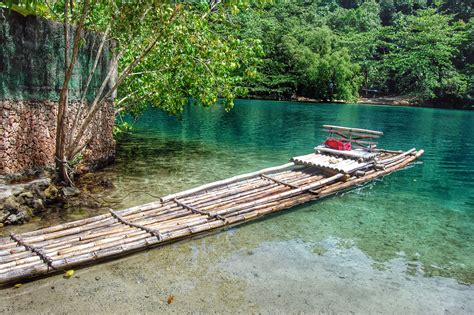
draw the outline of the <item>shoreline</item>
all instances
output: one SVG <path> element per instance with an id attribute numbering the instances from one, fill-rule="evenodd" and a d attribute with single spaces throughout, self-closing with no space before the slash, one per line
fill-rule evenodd
<path id="1" fill-rule="evenodd" d="M 263 96 L 250 95 L 240 99 L 259 100 L 286 101 L 289 102 L 325 104 L 329 103 L 342 104 L 350 104 L 373 105 L 380 105 L 402 107 L 416 107 L 440 109 L 467 110 L 474 110 L 474 104 L 466 105 L 466 107 L 456 107 L 449 103 L 437 103 L 441 101 L 429 101 L 417 102 L 413 97 L 405 96 L 389 96 L 369 98 L 365 97 L 359 97 L 357 101 L 352 102 L 348 102 L 341 100 L 326 101 L 299 96 L 287 98 L 283 97 Z"/>

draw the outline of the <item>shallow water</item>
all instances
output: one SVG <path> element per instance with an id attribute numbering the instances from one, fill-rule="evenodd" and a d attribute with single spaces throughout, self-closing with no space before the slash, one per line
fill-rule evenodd
<path id="1" fill-rule="evenodd" d="M 386 132 L 379 143 L 379 147 L 395 149 L 423 148 L 426 152 L 420 162 L 411 168 L 391 175 L 365 188 L 344 195 L 301 207 L 294 213 L 276 217 L 263 223 L 273 226 L 272 230 L 278 231 L 275 236 L 256 235 L 256 239 L 321 241 L 329 237 L 345 238 L 377 262 L 380 267 L 388 260 L 402 256 L 408 261 L 407 273 L 419 272 L 428 275 L 438 275 L 453 277 L 462 282 L 474 283 L 474 138 L 474 116 L 473 112 L 400 107 L 347 105 L 318 105 L 262 101 L 240 101 L 229 114 L 218 108 L 208 110 L 193 106 L 187 109 L 178 120 L 158 111 L 149 111 L 135 126 L 135 133 L 119 144 L 117 163 L 109 170 L 118 186 L 117 196 L 124 196 L 132 189 L 143 190 L 157 197 L 208 182 L 269 166 L 285 163 L 289 157 L 310 152 L 313 146 L 324 139 L 321 124 L 330 124 L 362 127 Z M 125 198 L 121 206 L 129 206 L 154 199 L 143 193 L 134 193 Z"/>
<path id="2" fill-rule="evenodd" d="M 405 305 L 408 312 L 474 312 L 471 300 L 474 296 L 474 182 L 474 112 L 383 106 L 316 104 L 241 100 L 230 113 L 217 108 L 205 109 L 190 105 L 179 119 L 155 110 L 148 111 L 135 125 L 135 132 L 119 142 L 116 163 L 100 174 L 112 179 L 116 188 L 107 198 L 115 201 L 114 208 L 122 208 L 151 201 L 157 197 L 230 176 L 284 163 L 292 156 L 308 153 L 324 139 L 321 124 L 343 125 L 385 131 L 378 146 L 389 149 L 423 148 L 426 153 L 416 165 L 347 193 L 298 207 L 292 210 L 200 240 L 194 240 L 164 249 L 139 254 L 114 262 L 84 269 L 81 278 L 92 279 L 96 275 L 106 274 L 100 285 L 111 288 L 121 283 L 127 293 L 139 280 L 145 291 L 156 285 L 168 287 L 156 301 L 161 301 L 174 292 L 189 301 L 172 310 L 193 310 L 185 308 L 208 300 L 195 287 L 196 281 L 208 292 L 215 308 L 224 310 L 235 302 L 235 310 L 268 311 L 286 308 L 278 305 L 295 306 L 287 310 L 308 312 L 317 308 L 326 312 L 355 310 L 374 312 L 392 309 L 375 298 L 388 299 L 395 305 Z M 335 302 L 334 291 L 353 284 L 366 295 L 339 292 L 351 302 Z M 35 287 L 67 281 L 58 276 L 28 284 L 31 295 Z M 149 273 L 158 266 L 167 276 L 150 278 Z M 316 297 L 304 298 L 317 287 L 328 292 Z M 215 284 L 205 273 L 222 274 Z M 267 298 L 281 301 L 271 307 L 265 304 Z M 74 287 L 81 288 L 91 284 L 75 280 Z M 221 295 L 233 294 L 231 301 L 220 301 Z M 426 300 L 426 305 L 413 300 L 413 296 Z M 16 298 L 16 290 L 4 299 Z M 68 219 L 84 215 L 71 213 Z M 308 276 L 308 270 L 320 275 Z M 267 265 L 274 260 L 274 270 Z M 206 311 L 201 304 L 196 310 Z"/>

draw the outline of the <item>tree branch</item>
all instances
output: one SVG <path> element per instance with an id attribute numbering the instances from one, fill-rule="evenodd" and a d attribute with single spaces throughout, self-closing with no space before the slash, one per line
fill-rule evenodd
<path id="1" fill-rule="evenodd" d="M 82 139 L 87 128 L 91 122 L 94 116 L 108 97 L 114 93 L 118 87 L 123 81 L 130 73 L 156 45 L 163 34 L 164 29 L 163 27 L 160 31 L 144 50 L 143 50 L 141 54 L 134 59 L 122 72 L 114 85 L 100 100 L 96 101 L 98 97 L 100 97 L 101 93 L 99 93 L 90 109 L 87 114 L 81 125 L 77 134 L 73 142 L 70 146 L 68 150 L 71 154 L 68 154 L 69 158 L 73 158 L 77 154 L 80 152 L 79 144 Z M 177 16 L 178 12 L 181 10 L 182 6 L 178 4 L 174 8 L 172 13 L 166 24 L 167 27 L 174 21 Z"/>
<path id="2" fill-rule="evenodd" d="M 103 51 L 103 48 L 110 30 L 112 21 L 111 20 L 107 26 L 106 30 L 103 34 L 96 56 L 93 66 L 89 74 L 87 79 L 86 84 L 82 92 L 82 96 L 79 105 L 73 124 L 70 131 L 67 143 L 71 143 L 73 135 L 76 131 L 77 125 L 79 120 L 82 113 L 82 109 L 84 105 L 84 103 L 89 87 Z"/>

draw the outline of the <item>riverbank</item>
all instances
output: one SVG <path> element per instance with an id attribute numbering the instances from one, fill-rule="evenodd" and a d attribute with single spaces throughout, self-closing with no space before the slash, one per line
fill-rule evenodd
<path id="1" fill-rule="evenodd" d="M 363 104 L 384 105 L 404 106 L 425 107 L 432 107 L 427 104 L 422 102 L 417 102 L 416 99 L 405 96 L 387 96 L 385 97 L 378 97 L 370 98 L 360 97 L 357 103 Z"/>
<path id="2" fill-rule="evenodd" d="M 456 102 L 451 100 L 444 102 L 440 100 L 421 101 L 409 96 L 401 96 L 386 96 L 369 98 L 367 97 L 361 97 L 354 103 L 369 105 L 386 105 L 395 106 L 418 107 L 449 109 L 474 110 L 474 103 L 471 101 L 459 101 L 467 103 L 460 107 Z M 279 96 L 250 96 L 245 99 L 283 101 L 306 103 L 320 103 L 327 104 L 328 101 L 321 100 L 299 96 L 292 97 L 288 98 Z M 343 104 L 352 104 L 355 102 L 348 102 L 341 100 L 334 100 L 330 103 Z"/>

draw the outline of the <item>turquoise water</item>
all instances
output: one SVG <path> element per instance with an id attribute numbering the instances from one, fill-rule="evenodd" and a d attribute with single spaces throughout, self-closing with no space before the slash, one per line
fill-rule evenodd
<path id="1" fill-rule="evenodd" d="M 205 109 L 190 105 L 180 117 L 172 117 L 158 110 L 150 110 L 134 124 L 134 132 L 118 142 L 117 162 L 103 173 L 111 177 L 116 187 L 111 199 L 115 200 L 117 209 L 150 201 L 156 197 L 234 175 L 286 162 L 289 157 L 311 152 L 312 148 L 323 140 L 322 124 L 344 125 L 385 131 L 385 135 L 379 142 L 380 147 L 391 149 L 423 148 L 426 154 L 413 166 L 350 192 L 297 208 L 241 228 L 246 232 L 245 246 L 257 246 L 267 241 L 302 241 L 312 246 L 314 252 L 323 255 L 326 251 L 324 240 L 337 239 L 340 248 L 358 248 L 373 260 L 373 268 L 384 270 L 390 267 L 390 262 L 399 259 L 404 262 L 405 274 L 413 276 L 439 276 L 453 278 L 462 283 L 474 284 L 474 116 L 474 112 L 402 107 L 297 103 L 241 100 L 230 113 L 218 107 Z"/>

